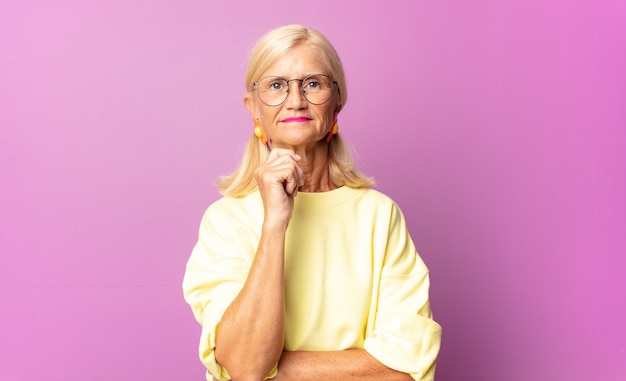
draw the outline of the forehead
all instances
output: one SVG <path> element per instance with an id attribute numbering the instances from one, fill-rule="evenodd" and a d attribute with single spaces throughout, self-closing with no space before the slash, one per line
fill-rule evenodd
<path id="1" fill-rule="evenodd" d="M 307 75 L 320 73 L 323 74 L 329 74 L 329 70 L 325 60 L 321 51 L 317 48 L 305 45 L 301 45 L 290 49 L 282 55 L 263 73 L 262 77 L 267 76 L 278 76 L 286 78 L 301 78 Z"/>

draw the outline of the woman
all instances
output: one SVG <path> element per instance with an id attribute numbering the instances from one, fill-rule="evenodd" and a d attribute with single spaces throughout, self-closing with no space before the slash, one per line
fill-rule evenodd
<path id="1" fill-rule="evenodd" d="M 345 78 L 339 57 L 329 41 L 317 31 L 292 25 L 270 31 L 255 45 L 248 67 L 244 103 L 253 118 L 254 131 L 239 168 L 217 185 L 225 196 L 210 206 L 202 219 L 198 241 L 188 262 L 183 285 L 185 296 L 202 328 L 199 356 L 208 369 L 207 379 L 260 380 L 432 380 L 440 342 L 441 328 L 432 319 L 428 298 L 428 270 L 416 252 L 399 209 L 388 197 L 368 188 L 373 182 L 355 168 L 338 132 L 337 117 L 347 99 Z"/>

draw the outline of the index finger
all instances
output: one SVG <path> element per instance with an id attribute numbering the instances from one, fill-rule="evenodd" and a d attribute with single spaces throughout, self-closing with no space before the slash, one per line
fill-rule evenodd
<path id="1" fill-rule="evenodd" d="M 270 151 L 270 154 L 268 158 L 268 161 L 275 159 L 275 158 L 287 155 L 292 157 L 294 160 L 298 161 L 302 158 L 298 155 L 292 150 L 284 148 L 275 148 Z"/>

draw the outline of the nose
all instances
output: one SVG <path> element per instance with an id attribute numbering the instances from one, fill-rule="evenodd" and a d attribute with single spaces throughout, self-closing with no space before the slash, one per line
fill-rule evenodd
<path id="1" fill-rule="evenodd" d="M 308 103 L 305 98 L 301 87 L 302 85 L 302 80 L 295 79 L 288 81 L 289 90 L 287 94 L 287 98 L 285 102 L 288 108 L 294 108 L 299 109 L 306 107 L 307 103 Z M 293 86 L 295 82 L 295 87 Z"/>

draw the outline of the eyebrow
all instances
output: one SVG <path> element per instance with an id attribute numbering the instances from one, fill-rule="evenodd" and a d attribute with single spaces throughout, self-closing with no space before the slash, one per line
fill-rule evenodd
<path id="1" fill-rule="evenodd" d="M 312 76 L 319 75 L 323 75 L 327 76 L 332 79 L 332 77 L 328 74 L 323 73 L 319 72 L 315 72 L 313 73 L 309 73 L 302 76 L 298 78 L 289 78 L 292 79 L 303 79 Z M 273 77 L 287 80 L 287 78 L 286 76 L 276 75 L 267 75 L 267 76 L 260 77 L 262 78 Z"/>

